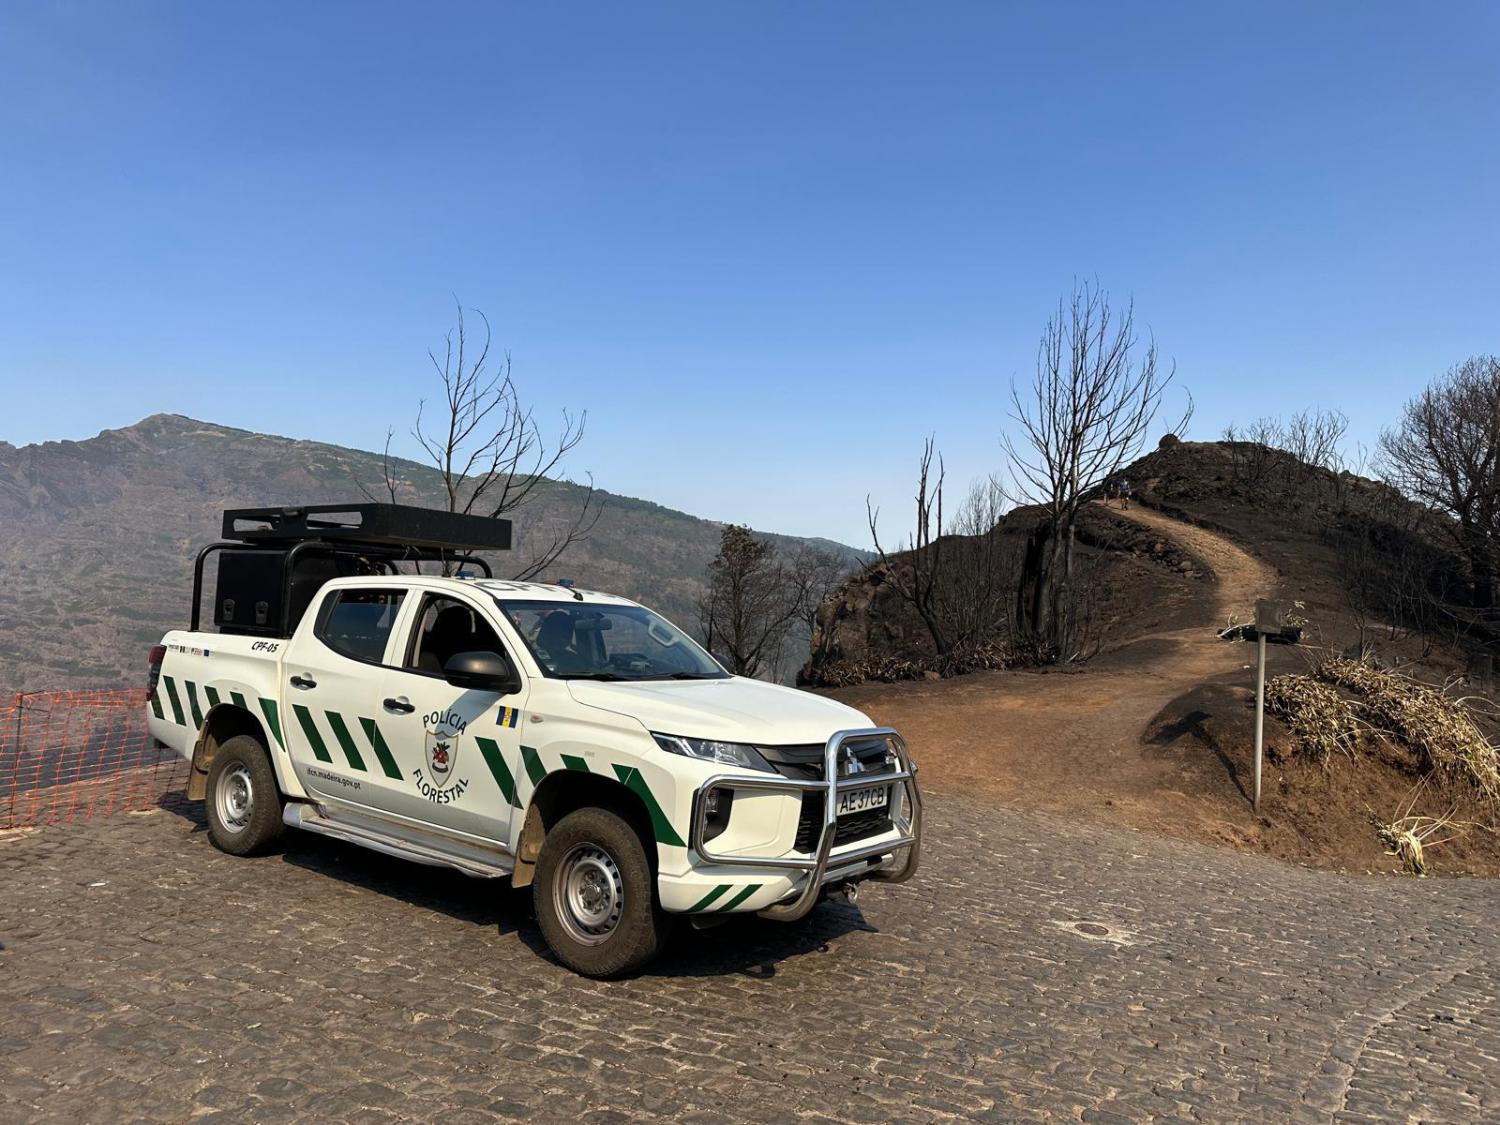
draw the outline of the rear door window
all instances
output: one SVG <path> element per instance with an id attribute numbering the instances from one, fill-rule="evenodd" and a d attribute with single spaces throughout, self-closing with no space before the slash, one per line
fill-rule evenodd
<path id="1" fill-rule="evenodd" d="M 404 595 L 402 590 L 349 588 L 336 591 L 326 599 L 321 609 L 315 632 L 322 642 L 337 653 L 350 658 L 372 663 L 381 663 Z"/>

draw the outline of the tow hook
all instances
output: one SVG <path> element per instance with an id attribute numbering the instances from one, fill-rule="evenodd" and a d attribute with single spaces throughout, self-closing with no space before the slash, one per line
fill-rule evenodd
<path id="1" fill-rule="evenodd" d="M 836 886 L 829 891 L 829 898 L 839 900 L 851 906 L 857 903 L 859 891 L 857 883 L 844 883 Z"/>

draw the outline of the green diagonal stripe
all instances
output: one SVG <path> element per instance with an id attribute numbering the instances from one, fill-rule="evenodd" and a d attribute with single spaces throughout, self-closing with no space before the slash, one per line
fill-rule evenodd
<path id="1" fill-rule="evenodd" d="M 390 779 L 401 780 L 401 772 L 375 721 L 369 718 L 361 717 L 360 722 L 385 775 Z"/>
<path id="2" fill-rule="evenodd" d="M 173 713 L 173 721 L 179 725 L 185 725 L 185 719 L 174 680 L 169 676 L 163 676 L 162 681 L 165 685 L 170 706 Z"/>
<path id="3" fill-rule="evenodd" d="M 715 912 L 727 912 L 732 910 L 760 889 L 761 884 L 749 884 Z"/>
<path id="4" fill-rule="evenodd" d="M 686 846 L 683 840 L 675 831 L 663 810 L 638 769 L 630 766 L 613 765 L 614 771 L 622 783 L 641 798 L 647 808 L 657 842 L 671 846 L 681 847 Z"/>
<path id="5" fill-rule="evenodd" d="M 315 757 L 320 761 L 331 764 L 332 759 L 311 715 L 306 707 L 300 704 L 293 704 L 293 711 L 311 747 Z"/>
<path id="6" fill-rule="evenodd" d="M 285 749 L 285 742 L 282 734 L 277 701 L 261 697 L 259 703 L 272 734 L 279 746 Z"/>
<path id="7" fill-rule="evenodd" d="M 160 699 L 160 684 L 153 688 L 149 699 L 149 703 L 153 713 L 157 719 L 165 719 L 164 711 Z"/>
<path id="8" fill-rule="evenodd" d="M 243 710 L 249 710 L 248 704 L 244 695 L 237 691 L 230 691 L 230 697 L 234 705 Z"/>
<path id="9" fill-rule="evenodd" d="M 202 726 L 202 714 L 199 703 L 196 684 L 192 681 L 184 681 L 195 728 Z"/>
<path id="10" fill-rule="evenodd" d="M 217 707 L 220 703 L 220 697 L 216 689 L 210 686 L 205 685 L 204 690 L 210 709 Z"/>
<path id="11" fill-rule="evenodd" d="M 500 747 L 494 740 L 483 737 L 476 737 L 476 742 L 485 761 L 505 800 L 516 809 L 521 807 L 517 797 L 514 777 L 505 762 Z"/>
<path id="12" fill-rule="evenodd" d="M 332 711 L 325 711 L 329 724 L 345 755 L 351 768 L 361 771 L 368 771 L 365 763 L 341 715 Z"/>
<path id="13" fill-rule="evenodd" d="M 587 763 L 583 758 L 571 755 L 563 754 L 561 759 L 566 769 L 587 773 L 590 772 Z"/>
<path id="14" fill-rule="evenodd" d="M 687 909 L 688 913 L 702 911 L 712 904 L 730 888 L 731 884 L 722 884 L 715 887 L 697 902 Z"/>
<path id="15" fill-rule="evenodd" d="M 522 745 L 521 749 L 524 766 L 528 777 L 533 787 L 539 784 L 546 775 L 546 770 L 541 761 L 538 752 L 533 748 Z"/>

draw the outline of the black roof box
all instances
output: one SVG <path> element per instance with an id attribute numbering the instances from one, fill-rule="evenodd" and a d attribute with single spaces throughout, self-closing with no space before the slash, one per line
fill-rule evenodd
<path id="1" fill-rule="evenodd" d="M 252 544 L 279 545 L 314 540 L 333 543 L 442 551 L 483 551 L 510 550 L 512 525 L 510 520 L 386 503 L 360 503 L 226 509 L 223 514 L 222 539 Z"/>

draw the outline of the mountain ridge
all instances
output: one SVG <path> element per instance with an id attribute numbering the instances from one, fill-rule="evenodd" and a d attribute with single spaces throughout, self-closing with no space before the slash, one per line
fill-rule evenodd
<path id="1" fill-rule="evenodd" d="M 383 455 L 309 439 L 265 434 L 171 413 L 158 413 L 89 438 L 0 446 L 0 629 L 0 693 L 128 683 L 138 679 L 146 650 L 165 630 L 187 622 L 193 557 L 202 544 L 217 538 L 224 507 L 357 502 L 360 482 L 380 494 Z M 707 563 L 717 549 L 722 524 L 644 500 L 599 490 L 604 507 L 593 533 L 546 573 L 643 600 L 690 627 Z M 494 559 L 499 575 L 527 560 L 527 541 L 568 520 L 582 499 L 583 486 L 549 479 L 537 487 L 534 500 L 514 515 L 516 551 Z M 439 476 L 431 466 L 392 457 L 402 502 L 440 506 Z M 866 554 L 836 541 L 772 535 L 781 544 L 810 542 L 857 560 Z"/>

